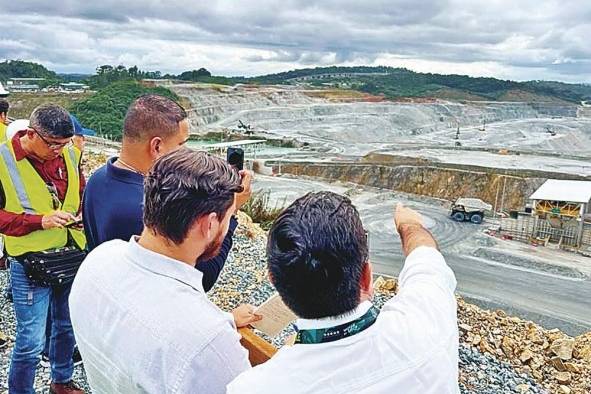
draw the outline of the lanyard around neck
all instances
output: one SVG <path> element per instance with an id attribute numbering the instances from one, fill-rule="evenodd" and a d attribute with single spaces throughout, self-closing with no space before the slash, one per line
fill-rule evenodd
<path id="1" fill-rule="evenodd" d="M 365 330 L 374 324 L 380 312 L 375 306 L 372 306 L 365 314 L 356 320 L 333 327 L 318 329 L 299 330 L 296 337 L 295 344 L 314 344 L 330 342 L 352 336 Z"/>

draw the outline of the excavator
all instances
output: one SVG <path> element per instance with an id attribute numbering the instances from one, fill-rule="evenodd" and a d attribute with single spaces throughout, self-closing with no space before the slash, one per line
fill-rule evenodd
<path id="1" fill-rule="evenodd" d="M 254 129 L 252 128 L 250 124 L 247 124 L 243 123 L 239 118 L 237 128 L 240 130 L 242 130 L 244 134 L 248 135 L 252 135 L 254 133 Z"/>

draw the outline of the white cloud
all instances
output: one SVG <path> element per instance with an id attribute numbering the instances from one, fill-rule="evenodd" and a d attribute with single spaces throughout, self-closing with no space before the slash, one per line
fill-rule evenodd
<path id="1" fill-rule="evenodd" d="M 419 71 L 491 76 L 514 79 L 550 79 L 591 82 L 591 1 L 524 0 L 519 2 L 504 0 L 429 0 L 418 2 L 414 0 L 293 0 L 252 2 L 227 0 L 204 3 L 175 0 L 164 1 L 106 0 L 96 3 L 71 0 L 48 2 L 44 0 L 21 1 L 0 0 L 2 27 L 0 34 L 0 58 L 16 58 L 39 61 L 60 72 L 91 72 L 100 64 L 137 65 L 143 69 L 177 73 L 189 69 L 205 67 L 215 74 L 234 75 L 256 75 L 296 68 L 334 64 L 380 64 L 406 67 Z"/>

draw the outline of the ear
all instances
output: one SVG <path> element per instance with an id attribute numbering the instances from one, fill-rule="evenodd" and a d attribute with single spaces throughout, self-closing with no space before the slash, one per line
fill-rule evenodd
<path id="1" fill-rule="evenodd" d="M 360 301 L 362 302 L 367 300 L 371 300 L 373 296 L 373 274 L 371 264 L 369 260 L 364 264 L 362 271 L 360 282 Z"/>
<path id="2" fill-rule="evenodd" d="M 153 137 L 150 141 L 149 147 L 150 149 L 150 156 L 155 159 L 156 158 L 160 157 L 162 154 L 162 139 L 159 137 Z"/>
<path id="3" fill-rule="evenodd" d="M 205 227 L 206 232 L 204 235 L 207 240 L 209 240 L 216 236 L 219 229 L 220 223 L 218 219 L 217 214 L 212 212 L 208 214 L 205 221 L 206 223 L 206 229 Z"/>

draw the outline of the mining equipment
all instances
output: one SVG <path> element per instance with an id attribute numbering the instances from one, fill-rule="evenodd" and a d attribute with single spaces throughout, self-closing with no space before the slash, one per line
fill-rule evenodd
<path id="1" fill-rule="evenodd" d="M 243 131 L 244 134 L 249 135 L 253 134 L 254 133 L 254 129 L 252 128 L 250 124 L 245 124 L 240 120 L 238 120 L 238 124 L 237 128 L 242 131 Z"/>
<path id="2" fill-rule="evenodd" d="M 486 211 L 492 210 L 492 205 L 488 204 L 477 198 L 458 198 L 453 204 L 451 210 L 451 218 L 456 221 L 460 222 L 469 221 L 475 224 L 479 224 L 482 223 Z"/>

